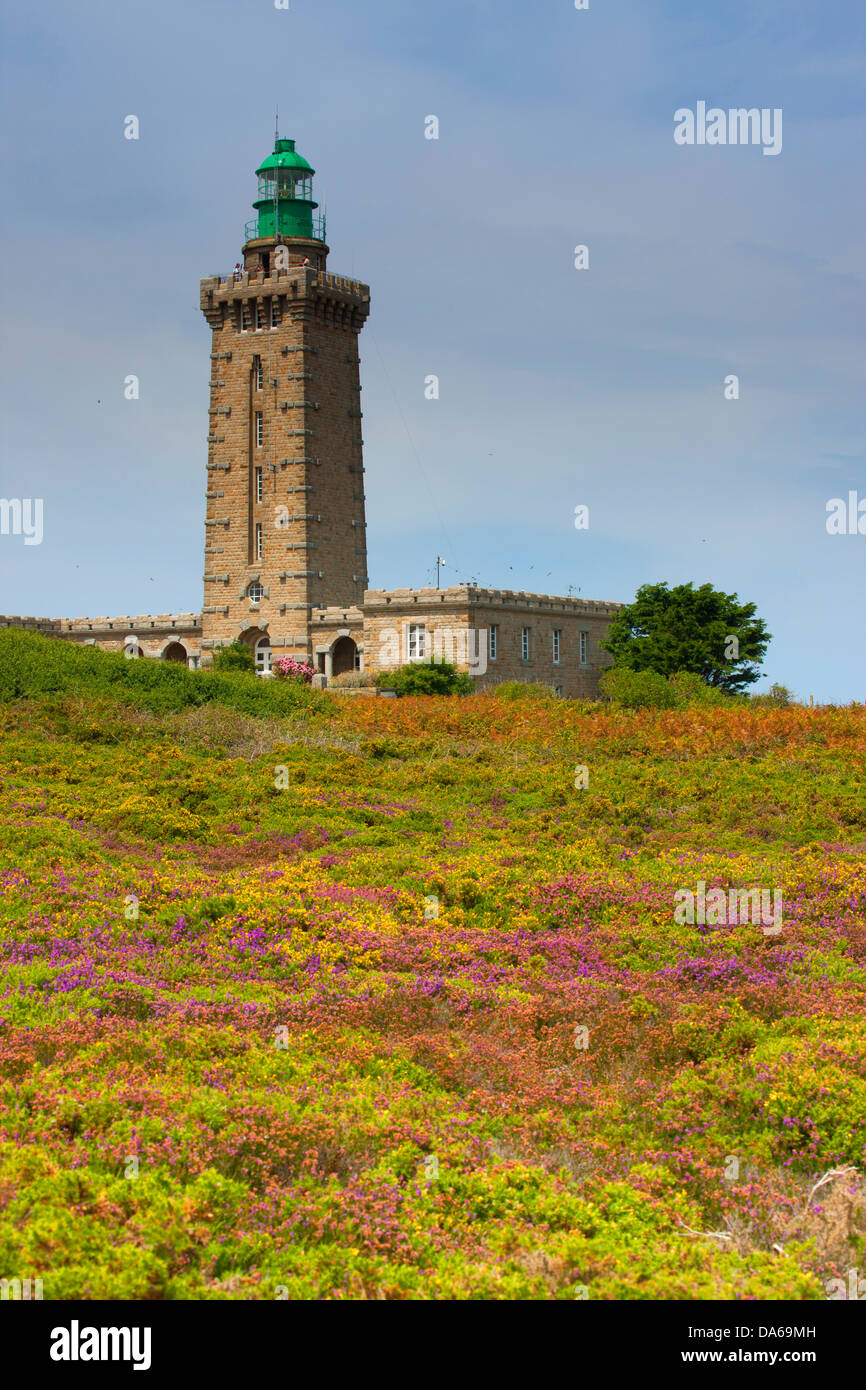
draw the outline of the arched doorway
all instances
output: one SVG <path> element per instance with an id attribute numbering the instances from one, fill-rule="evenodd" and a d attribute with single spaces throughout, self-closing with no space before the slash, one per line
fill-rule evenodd
<path id="1" fill-rule="evenodd" d="M 267 675 L 271 674 L 271 663 L 272 655 L 269 637 L 266 635 L 259 638 L 255 645 L 254 651 L 256 670 L 258 674 Z"/>
<path id="2" fill-rule="evenodd" d="M 336 641 L 331 651 L 332 665 L 332 675 L 336 676 L 359 668 L 359 656 L 356 644 L 350 637 L 343 636 Z"/>
<path id="3" fill-rule="evenodd" d="M 162 659 L 166 661 L 182 663 L 186 665 L 188 662 L 188 656 L 186 650 L 180 642 L 173 641 L 163 650 Z"/>
<path id="4" fill-rule="evenodd" d="M 267 631 L 258 626 L 253 626 L 241 631 L 238 641 L 250 650 L 254 658 L 256 672 L 261 675 L 271 675 L 272 649 Z"/>

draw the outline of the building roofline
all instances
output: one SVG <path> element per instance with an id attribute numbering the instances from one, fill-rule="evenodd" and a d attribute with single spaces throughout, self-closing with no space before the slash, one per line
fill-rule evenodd
<path id="1" fill-rule="evenodd" d="M 465 604 L 476 606 L 526 607 L 555 609 L 576 614 L 604 614 L 619 612 L 623 606 L 620 602 L 586 599 L 580 597 L 484 588 L 472 585 L 454 585 L 439 589 L 431 587 L 416 589 L 370 590 L 364 592 L 363 609 L 418 604 L 426 606 Z"/>

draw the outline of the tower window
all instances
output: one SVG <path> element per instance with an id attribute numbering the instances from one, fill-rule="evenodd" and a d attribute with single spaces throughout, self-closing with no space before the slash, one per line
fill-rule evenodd
<path id="1" fill-rule="evenodd" d="M 588 664 L 588 654 L 589 632 L 584 630 L 579 632 L 579 662 L 582 667 Z"/>
<path id="2" fill-rule="evenodd" d="M 523 627 L 521 631 L 521 660 L 527 663 L 530 659 L 530 635 L 531 629 L 528 627 Z"/>
<path id="3" fill-rule="evenodd" d="M 256 303 L 256 331 L 260 330 L 265 327 L 264 318 L 264 311 L 261 304 L 258 300 Z"/>
<path id="4" fill-rule="evenodd" d="M 263 389 L 264 378 L 263 375 L 263 365 L 260 356 L 254 357 L 254 373 L 255 389 L 259 390 Z"/>
<path id="5" fill-rule="evenodd" d="M 259 582 L 253 582 L 249 584 L 247 592 L 250 602 L 254 603 L 258 603 L 262 600 L 264 592 L 263 587 Z"/>
<path id="6" fill-rule="evenodd" d="M 255 469 L 255 501 L 260 504 L 263 500 L 263 470 L 260 466 Z"/>
<path id="7" fill-rule="evenodd" d="M 262 447 L 264 440 L 263 412 L 255 412 L 255 438 L 257 447 Z"/>
<path id="8" fill-rule="evenodd" d="M 274 328 L 278 327 L 280 321 L 277 300 L 272 298 L 270 302 L 270 327 Z"/>
<path id="9" fill-rule="evenodd" d="M 263 529 L 261 523 L 257 523 L 255 527 L 255 557 L 258 561 L 262 558 L 263 536 Z"/>
<path id="10" fill-rule="evenodd" d="M 240 314 L 239 331 L 242 333 L 247 332 L 250 326 L 250 310 L 247 304 L 243 303 L 240 308 Z"/>
<path id="11" fill-rule="evenodd" d="M 498 625 L 494 624 L 489 627 L 489 660 L 496 660 L 498 653 Z"/>
<path id="12" fill-rule="evenodd" d="M 561 660 L 561 630 L 554 629 L 552 635 L 552 659 L 554 664 L 559 664 Z"/>

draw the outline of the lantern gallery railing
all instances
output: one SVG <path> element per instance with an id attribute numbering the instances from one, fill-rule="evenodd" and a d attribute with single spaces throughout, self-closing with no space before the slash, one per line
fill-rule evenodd
<path id="1" fill-rule="evenodd" d="M 244 242 L 248 241 L 261 236 L 273 236 L 273 207 L 262 209 L 259 217 L 245 223 L 244 232 Z M 311 213 L 309 220 L 311 230 L 310 234 L 313 240 L 326 241 L 326 219 L 324 213 Z M 281 217 L 281 233 L 288 236 L 299 235 L 283 226 Z M 279 207 L 282 214 L 289 205 L 280 200 Z"/>

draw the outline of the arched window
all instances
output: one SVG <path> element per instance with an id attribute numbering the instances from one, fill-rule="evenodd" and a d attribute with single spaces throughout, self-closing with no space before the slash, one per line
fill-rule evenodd
<path id="1" fill-rule="evenodd" d="M 138 659 L 141 655 L 141 649 L 136 638 L 126 638 L 124 646 L 124 655 L 129 659 Z"/>
<path id="2" fill-rule="evenodd" d="M 271 668 L 271 659 L 272 655 L 268 636 L 263 636 L 257 641 L 255 649 L 255 661 L 256 669 L 259 674 L 270 674 Z"/>

